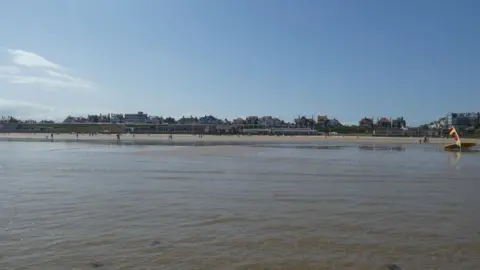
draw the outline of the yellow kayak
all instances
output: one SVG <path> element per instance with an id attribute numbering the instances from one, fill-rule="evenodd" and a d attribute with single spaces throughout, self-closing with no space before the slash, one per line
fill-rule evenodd
<path id="1" fill-rule="evenodd" d="M 444 150 L 447 151 L 460 151 L 458 150 L 464 149 L 466 150 L 476 145 L 476 143 L 468 142 L 462 142 L 460 148 L 459 146 L 455 144 L 451 144 L 444 147 Z"/>

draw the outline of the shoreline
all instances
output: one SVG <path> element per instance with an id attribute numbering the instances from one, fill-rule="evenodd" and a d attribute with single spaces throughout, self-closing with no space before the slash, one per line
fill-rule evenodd
<path id="1" fill-rule="evenodd" d="M 247 136 L 223 135 L 206 135 L 202 137 L 191 135 L 173 135 L 173 139 L 169 140 L 167 135 L 152 135 L 136 134 L 134 137 L 132 134 L 124 135 L 120 137 L 118 144 L 127 145 L 165 145 L 188 146 L 230 145 L 287 144 L 329 144 L 339 142 L 361 144 L 392 144 L 396 145 L 409 144 L 419 144 L 419 138 L 415 137 L 389 137 L 335 136 L 263 136 L 259 135 Z M 44 133 L 33 134 L 31 133 L 11 133 L 7 134 L 0 134 L 0 142 L 51 142 L 104 144 L 117 144 L 116 136 L 103 134 L 91 136 L 85 135 L 79 135 L 78 140 L 74 134 L 54 134 L 53 141 Z M 453 140 L 449 138 L 431 138 L 428 144 L 445 145 L 453 143 Z M 465 141 L 472 142 L 480 144 L 480 139 L 465 139 Z"/>

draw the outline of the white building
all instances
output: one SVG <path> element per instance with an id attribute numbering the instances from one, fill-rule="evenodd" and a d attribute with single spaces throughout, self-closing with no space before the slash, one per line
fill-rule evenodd
<path id="1" fill-rule="evenodd" d="M 235 124 L 244 124 L 245 122 L 246 121 L 242 118 L 237 118 L 233 120 L 232 123 Z"/>
<path id="2" fill-rule="evenodd" d="M 147 123 L 158 124 L 163 123 L 164 119 L 162 117 L 156 116 L 150 116 L 149 118 L 148 116 Z"/>
<path id="3" fill-rule="evenodd" d="M 478 112 L 473 112 L 469 113 L 451 113 L 447 114 L 445 121 L 445 124 L 447 127 L 454 126 L 457 128 L 461 129 L 480 124 L 480 113 Z"/>
<path id="4" fill-rule="evenodd" d="M 140 111 L 136 114 L 125 114 L 124 117 L 124 121 L 125 123 L 138 124 L 143 124 L 147 123 L 148 117 L 148 115 L 143 113 L 143 112 Z"/>
<path id="5" fill-rule="evenodd" d="M 111 114 L 110 119 L 110 123 L 115 124 L 121 123 L 123 120 L 123 115 L 113 114 Z"/>
<path id="6" fill-rule="evenodd" d="M 264 116 L 258 119 L 258 125 L 262 126 L 273 127 L 277 127 L 281 126 L 282 122 L 280 119 L 272 117 L 273 116 Z"/>

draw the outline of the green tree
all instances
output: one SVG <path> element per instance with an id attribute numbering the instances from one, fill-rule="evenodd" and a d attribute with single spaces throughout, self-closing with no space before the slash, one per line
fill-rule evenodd
<path id="1" fill-rule="evenodd" d="M 8 118 L 8 123 L 19 123 L 21 122 L 17 119 L 11 116 Z"/>
<path id="2" fill-rule="evenodd" d="M 168 124 L 175 124 L 176 122 L 176 120 L 172 117 L 168 117 L 164 119 L 164 122 Z"/>

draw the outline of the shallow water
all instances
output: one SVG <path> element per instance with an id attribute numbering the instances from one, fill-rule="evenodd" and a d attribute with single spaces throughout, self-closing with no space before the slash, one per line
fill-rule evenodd
<path id="1" fill-rule="evenodd" d="M 382 146 L 349 144 L 321 145 L 306 144 L 290 145 L 177 147 L 143 147 L 53 143 L 30 143 L 0 142 L 0 269 L 91 269 L 93 261 L 103 263 L 102 269 L 381 269 L 387 264 L 396 264 L 404 269 L 480 269 L 480 181 L 479 172 L 480 154 L 473 153 L 457 154 L 443 152 L 431 145 Z"/>

